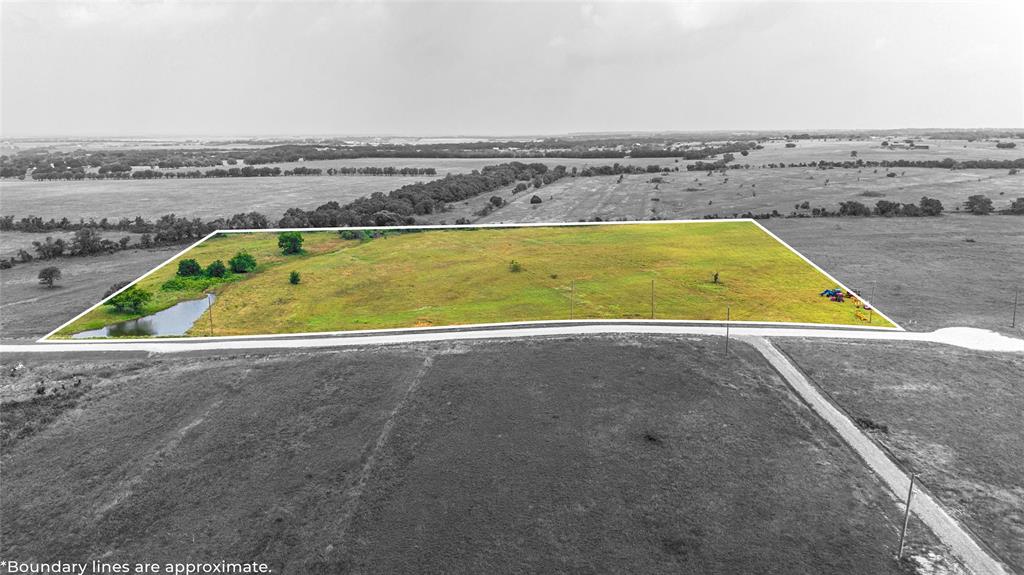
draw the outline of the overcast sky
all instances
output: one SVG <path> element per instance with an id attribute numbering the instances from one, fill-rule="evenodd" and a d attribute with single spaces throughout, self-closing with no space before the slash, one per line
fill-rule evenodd
<path id="1" fill-rule="evenodd" d="M 1024 127 L 1024 1 L 997 2 L 840 3 L 836 2 L 594 3 L 148 2 L 21 3 L 2 2 L 2 132 L 3 136 L 229 135 L 503 135 L 604 131 L 938 127 Z"/>

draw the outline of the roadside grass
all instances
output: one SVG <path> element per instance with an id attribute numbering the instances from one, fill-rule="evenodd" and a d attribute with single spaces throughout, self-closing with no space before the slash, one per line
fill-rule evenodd
<path id="1" fill-rule="evenodd" d="M 573 302 L 572 319 L 640 319 L 652 317 L 650 282 L 654 281 L 655 319 L 724 320 L 728 306 L 732 320 L 867 325 L 852 302 L 836 304 L 817 294 L 834 283 L 753 223 L 744 221 L 571 227 L 487 228 L 468 230 L 433 230 L 362 241 L 341 239 L 336 232 L 306 232 L 306 253 L 300 256 L 281 256 L 273 233 L 228 234 L 211 239 L 180 257 L 197 259 L 202 266 L 245 249 L 260 262 L 256 272 L 212 288 L 217 294 L 214 335 L 236 335 L 309 332 L 570 319 L 570 298 Z M 160 291 L 160 285 L 175 274 L 176 260 L 138 283 L 157 294 L 145 314 L 202 295 L 188 290 Z M 105 325 L 130 317 L 102 306 L 62 330 L 60 337 Z M 292 270 L 301 273 L 302 284 L 292 286 L 287 279 Z M 885 319 L 874 313 L 871 326 L 892 327 Z M 510 272 L 511 261 L 519 263 L 520 272 Z M 714 273 L 720 273 L 721 284 L 712 283 Z M 207 325 L 203 317 L 195 325 Z"/>
<path id="2" fill-rule="evenodd" d="M 1024 359 L 1020 355 L 977 352 L 948 346 L 905 342 L 839 342 L 798 340 L 782 338 L 774 342 L 791 357 L 814 382 L 855 419 L 874 425 L 873 437 L 891 451 L 905 467 L 920 474 L 921 481 L 953 515 L 966 524 L 1017 571 L 1024 571 L 1024 458 L 1022 415 L 1024 411 Z"/>

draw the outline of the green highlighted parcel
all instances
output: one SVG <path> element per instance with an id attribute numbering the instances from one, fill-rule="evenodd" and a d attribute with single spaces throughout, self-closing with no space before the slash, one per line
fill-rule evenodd
<path id="1" fill-rule="evenodd" d="M 57 332 L 58 338 L 150 314 L 215 292 L 212 322 L 207 310 L 186 334 L 191 336 L 276 334 L 571 319 L 724 320 L 729 306 L 731 320 L 896 327 L 878 313 L 867 313 L 853 297 L 838 303 L 818 294 L 835 283 L 751 221 L 409 230 L 382 230 L 372 234 L 353 230 L 301 232 L 301 251 L 292 254 L 277 232 L 222 233 L 206 241 L 140 280 L 135 287 L 153 295 L 139 307 L 126 309 L 103 304 Z M 246 274 L 229 271 L 222 277 L 179 277 L 179 262 L 192 258 L 204 269 L 216 261 L 229 262 L 241 252 L 251 255 L 257 266 Z"/>

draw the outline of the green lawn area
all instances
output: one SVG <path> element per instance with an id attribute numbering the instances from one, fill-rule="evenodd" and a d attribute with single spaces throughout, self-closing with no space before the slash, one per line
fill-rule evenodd
<path id="1" fill-rule="evenodd" d="M 723 320 L 729 305 L 732 320 L 867 325 L 853 302 L 834 303 L 817 294 L 834 283 L 750 221 L 651 224 L 426 230 L 363 241 L 342 239 L 337 232 L 304 232 L 304 255 L 282 256 L 275 233 L 224 234 L 207 241 L 179 257 L 197 259 L 204 267 L 217 258 L 226 262 L 237 252 L 247 250 L 259 263 L 256 271 L 210 287 L 218 297 L 214 309 L 215 336 L 311 332 L 569 319 L 571 298 L 574 319 L 648 319 L 652 316 L 651 291 L 654 282 L 656 320 Z M 160 290 L 163 283 L 175 276 L 177 260 L 141 279 L 138 286 L 155 294 L 143 313 L 150 313 L 202 295 L 198 290 Z M 59 331 L 60 337 L 133 317 L 102 306 Z M 878 314 L 873 314 L 870 326 L 895 327 Z M 196 335 L 209 335 L 206 316 L 197 321 Z M 293 285 L 287 281 L 292 270 L 301 273 L 301 284 Z M 711 282 L 714 272 L 720 273 L 720 284 Z M 513 260 L 519 263 L 520 271 L 510 269 Z"/>

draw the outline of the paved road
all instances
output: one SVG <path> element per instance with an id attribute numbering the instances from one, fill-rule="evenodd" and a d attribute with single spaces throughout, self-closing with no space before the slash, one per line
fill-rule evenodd
<path id="1" fill-rule="evenodd" d="M 440 329 L 414 330 L 398 333 L 364 335 L 286 336 L 255 336 L 234 339 L 214 338 L 193 338 L 177 340 L 97 341 L 57 341 L 22 345 L 14 344 L 0 345 L 0 353 L 74 352 L 79 351 L 142 351 L 156 353 L 167 353 L 210 350 L 229 350 L 315 348 L 431 342 L 439 341 L 623 333 L 638 334 L 701 335 L 723 336 L 727 332 L 724 326 L 666 324 L 654 322 L 635 321 L 628 323 L 585 323 L 553 322 L 549 324 L 495 329 Z M 891 330 L 829 329 L 790 327 L 732 326 L 728 331 L 733 336 L 818 338 L 899 341 L 918 341 L 952 345 L 974 350 L 1024 353 L 1024 340 L 981 329 L 957 327 L 940 329 L 932 332 L 912 332 Z"/>
<path id="2" fill-rule="evenodd" d="M 885 453 L 836 407 L 821 395 L 818 391 L 791 362 L 764 337 L 742 337 L 743 341 L 749 343 L 763 355 L 806 403 L 825 420 L 883 481 L 898 499 L 906 497 L 910 484 L 910 477 L 899 468 Z M 1010 571 L 991 556 L 928 494 L 916 489 L 911 506 L 913 512 L 952 550 L 975 575 L 1006 575 Z"/>

